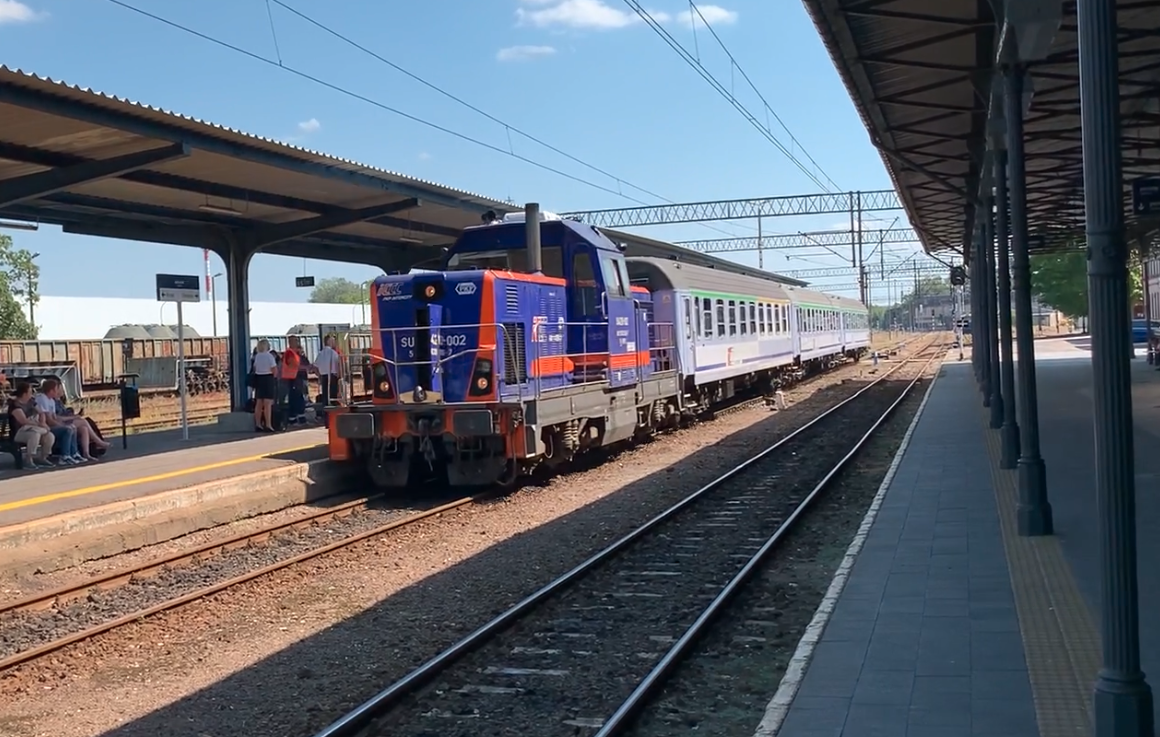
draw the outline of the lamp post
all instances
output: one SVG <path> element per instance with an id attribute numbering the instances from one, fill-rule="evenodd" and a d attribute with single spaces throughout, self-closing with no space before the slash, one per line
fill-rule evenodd
<path id="1" fill-rule="evenodd" d="M 211 296 L 212 326 L 212 334 L 214 338 L 218 337 L 216 306 L 216 294 L 217 290 L 216 285 L 216 280 L 224 275 L 221 271 L 212 275 L 211 280 Z"/>
<path id="2" fill-rule="evenodd" d="M 39 252 L 31 254 L 29 258 L 27 272 L 25 275 L 29 310 L 29 322 L 32 327 L 33 331 L 36 330 L 35 309 L 36 295 L 33 284 L 35 273 L 35 266 L 33 262 L 42 255 Z"/>

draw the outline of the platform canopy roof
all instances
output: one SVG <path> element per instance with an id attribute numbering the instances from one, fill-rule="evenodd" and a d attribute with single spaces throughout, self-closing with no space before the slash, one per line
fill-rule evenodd
<path id="1" fill-rule="evenodd" d="M 374 264 L 389 268 L 429 259 L 465 227 L 479 224 L 487 210 L 501 214 L 518 209 L 504 202 L 293 146 L 145 105 L 0 66 L 0 217 L 61 225 L 68 232 L 222 250 L 232 239 L 275 254 Z"/>
<path id="2" fill-rule="evenodd" d="M 61 225 L 65 232 L 206 248 L 222 252 L 233 242 L 274 254 L 378 265 L 386 270 L 403 269 L 438 258 L 466 226 L 478 225 L 489 211 L 499 216 L 523 207 L 246 133 L 154 107 L 0 66 L 0 218 Z M 629 255 L 662 256 L 745 273 L 748 268 L 668 243 L 624 234 Z"/>
<path id="3" fill-rule="evenodd" d="M 1080 133 L 1076 2 L 1053 0 L 1008 0 L 1007 4 L 976 0 L 803 0 L 884 162 L 927 252 L 969 248 L 979 192 L 987 187 L 988 119 L 993 133 L 1004 126 L 996 61 L 1012 38 L 1020 38 L 1019 60 L 1026 64 L 1025 134 L 1029 230 L 1032 249 L 1049 249 L 1072 245 L 1083 232 L 1082 146 Z M 1119 0 L 1121 100 L 1126 214 L 1136 233 L 1149 232 L 1149 224 L 1132 219 L 1129 191 L 1133 178 L 1160 173 L 1160 106 L 1155 88 L 1160 81 L 1160 3 L 1156 0 Z"/>

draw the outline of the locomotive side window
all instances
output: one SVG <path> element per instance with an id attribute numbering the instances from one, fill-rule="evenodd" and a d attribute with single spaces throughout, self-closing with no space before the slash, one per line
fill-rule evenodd
<path id="1" fill-rule="evenodd" d="M 599 257 L 601 273 L 605 283 L 605 291 L 609 297 L 625 297 L 628 293 L 625 285 L 621 280 L 621 276 L 617 268 L 613 258 L 607 257 L 603 255 Z"/>
<path id="2" fill-rule="evenodd" d="M 577 316 L 594 316 L 598 314 L 600 302 L 599 295 L 599 289 L 592 266 L 590 253 L 580 251 L 573 256 L 572 269 L 573 288 L 572 293 L 572 307 Z"/>
<path id="3" fill-rule="evenodd" d="M 717 299 L 716 302 L 717 324 L 717 337 L 725 337 L 727 333 L 724 301 L 721 299 Z"/>

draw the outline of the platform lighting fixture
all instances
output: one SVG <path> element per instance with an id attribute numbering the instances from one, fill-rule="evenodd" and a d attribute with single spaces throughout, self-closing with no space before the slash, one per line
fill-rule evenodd
<path id="1" fill-rule="evenodd" d="M 0 229 L 6 229 L 28 231 L 39 231 L 39 223 L 34 223 L 15 221 L 0 220 Z"/>
<path id="2" fill-rule="evenodd" d="M 239 216 L 243 214 L 242 212 L 232 207 L 217 205 L 207 203 L 199 206 L 199 209 L 203 211 L 219 214 Z"/>

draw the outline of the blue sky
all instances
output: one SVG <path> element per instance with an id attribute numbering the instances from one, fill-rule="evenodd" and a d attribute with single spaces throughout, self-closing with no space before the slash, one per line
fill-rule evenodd
<path id="1" fill-rule="evenodd" d="M 490 113 L 619 178 L 677 202 L 819 192 L 820 188 L 762 136 L 620 0 L 432 0 L 428 3 L 286 0 L 287 4 Z M 631 200 L 551 173 L 400 117 L 141 16 L 106 0 L 0 0 L 0 44 L 3 64 L 262 135 L 502 199 L 537 202 L 554 211 L 632 206 Z M 806 12 L 799 1 L 721 0 L 722 4 L 697 6 L 795 138 L 773 122 L 773 133 L 807 165 L 806 150 L 842 190 L 889 189 L 888 177 Z M 409 113 L 506 149 L 509 132 L 303 21 L 280 6 L 263 0 L 202 0 L 196 3 L 126 0 L 130 4 L 298 69 Z M 18 245 L 41 253 L 42 293 L 51 295 L 150 297 L 154 272 L 203 273 L 199 250 L 64 235 L 50 226 L 34 234 L 8 230 Z M 651 0 L 645 7 L 728 88 L 735 79 L 737 98 L 761 119 L 764 107 L 703 26 L 695 28 L 688 21 L 689 5 L 678 0 Z M 250 298 L 257 300 L 304 300 L 308 293 L 293 286 L 296 275 L 342 276 L 361 281 L 376 271 L 345 265 L 259 255 L 254 263 Z M 589 170 L 513 134 L 510 145 L 520 154 L 652 204 L 657 198 Z M 640 232 L 663 239 L 681 240 L 755 234 L 755 222 L 649 228 Z M 848 216 L 765 220 L 764 232 L 793 232 L 847 227 Z M 792 259 L 767 255 L 766 268 L 781 270 L 843 265 L 837 256 L 815 249 Z M 897 213 L 890 213 L 865 228 L 886 228 Z M 898 245 L 887 252 L 903 258 L 915 249 Z M 756 265 L 756 254 L 740 254 L 735 260 Z"/>

